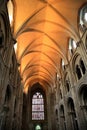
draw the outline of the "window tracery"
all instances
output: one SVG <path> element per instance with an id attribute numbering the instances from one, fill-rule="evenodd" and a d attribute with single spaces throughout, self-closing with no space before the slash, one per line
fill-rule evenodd
<path id="1" fill-rule="evenodd" d="M 37 92 L 33 95 L 32 100 L 32 120 L 44 120 L 44 100 L 43 95 L 39 92 Z"/>
<path id="2" fill-rule="evenodd" d="M 86 68 L 84 60 L 81 56 L 80 54 L 76 54 L 74 57 L 73 62 L 73 67 L 75 68 L 73 68 L 75 72 L 77 79 L 78 80 L 82 78 L 85 74 L 86 72 Z"/>

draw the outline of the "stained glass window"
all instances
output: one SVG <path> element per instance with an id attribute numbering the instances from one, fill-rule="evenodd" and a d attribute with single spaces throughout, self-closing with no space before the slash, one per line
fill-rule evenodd
<path id="1" fill-rule="evenodd" d="M 37 92 L 33 95 L 32 100 L 32 120 L 44 120 L 44 100 L 43 95 L 39 92 Z"/>

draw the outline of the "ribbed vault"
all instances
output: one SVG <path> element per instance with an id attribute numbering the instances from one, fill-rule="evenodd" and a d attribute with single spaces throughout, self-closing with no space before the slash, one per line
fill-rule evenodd
<path id="1" fill-rule="evenodd" d="M 60 71 L 61 67 L 61 59 L 63 59 L 66 65 L 67 64 L 68 64 L 67 54 L 68 48 L 68 41 L 69 37 L 73 38 L 76 42 L 78 42 L 80 38 L 78 30 L 78 25 L 79 25 L 78 21 L 79 17 L 78 18 L 79 13 L 79 9 L 80 9 L 82 4 L 83 4 L 87 1 L 85 0 L 65 0 L 67 1 L 61 0 L 13 0 L 14 6 L 14 25 L 13 23 L 14 31 L 14 37 L 16 38 L 17 42 L 17 55 L 18 61 L 20 64 L 20 70 L 23 80 L 24 84 L 24 88 L 28 87 L 32 85 L 37 82 L 41 83 L 50 87 L 53 87 L 55 82 L 57 72 L 60 77 L 61 75 Z"/>

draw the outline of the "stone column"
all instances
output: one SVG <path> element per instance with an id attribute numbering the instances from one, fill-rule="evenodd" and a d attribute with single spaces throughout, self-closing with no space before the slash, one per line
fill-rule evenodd
<path id="1" fill-rule="evenodd" d="M 52 93 L 50 95 L 50 110 L 51 118 L 51 122 L 52 130 L 55 130 L 56 129 L 56 125 L 55 114 L 55 110 L 54 112 L 55 108 L 54 110 L 55 106 L 55 95 L 56 94 Z"/>
<path id="2" fill-rule="evenodd" d="M 52 130 L 51 121 L 51 115 L 50 108 L 51 110 L 50 106 L 51 108 L 50 101 L 50 94 L 47 90 L 48 94 L 47 92 L 47 116 L 48 126 L 48 130 Z"/>

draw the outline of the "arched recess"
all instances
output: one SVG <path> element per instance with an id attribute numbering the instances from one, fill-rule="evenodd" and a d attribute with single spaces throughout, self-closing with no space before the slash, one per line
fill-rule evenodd
<path id="1" fill-rule="evenodd" d="M 87 84 L 85 84 L 81 86 L 79 90 L 79 94 L 80 104 L 81 110 L 84 116 L 84 120 L 86 121 L 86 125 L 87 123 Z M 86 126 L 87 129 L 87 125 Z"/>
<path id="2" fill-rule="evenodd" d="M 10 85 L 7 85 L 5 96 L 5 100 L 4 103 L 6 107 L 9 106 L 9 103 L 11 99 L 11 89 Z"/>
<path id="3" fill-rule="evenodd" d="M 64 78 L 65 91 L 65 93 L 68 93 L 70 89 L 70 82 L 69 73 L 67 71 Z"/>
<path id="4" fill-rule="evenodd" d="M 34 108 L 32 108 L 36 105 L 35 111 L 37 112 L 37 116 L 36 115 L 37 119 L 35 119 L 32 117 L 31 116 L 32 120 L 39 120 L 37 121 L 42 120 L 46 120 L 47 117 L 46 112 L 47 114 L 46 109 L 46 93 L 43 87 L 43 86 L 40 85 L 40 83 L 35 83 L 30 89 L 31 92 L 30 97 L 31 102 L 32 114 L 34 112 Z M 40 112 L 39 114 L 38 111 L 40 111 L 41 109 L 42 113 L 42 119 L 39 119 Z M 42 103 L 42 108 L 41 106 Z"/>
<path id="5" fill-rule="evenodd" d="M 64 106 L 62 104 L 60 107 L 60 113 L 59 111 L 60 115 L 60 129 L 62 130 L 66 130 L 65 117 Z"/>
<path id="6" fill-rule="evenodd" d="M 0 14 L 0 54 L 3 55 L 3 60 L 5 56 L 4 55 L 5 53 L 4 48 L 6 47 L 8 32 L 7 34 L 8 29 L 7 26 L 7 22 L 4 21 L 7 21 L 6 18 L 5 14 L 3 12 L 1 13 Z"/>
<path id="7" fill-rule="evenodd" d="M 55 111 L 56 123 L 56 129 L 59 129 L 59 116 L 58 113 L 59 115 L 58 110 L 56 107 Z"/>
<path id="8" fill-rule="evenodd" d="M 56 119 L 58 122 L 58 109 L 55 110 Z"/>
<path id="9" fill-rule="evenodd" d="M 25 125 L 29 127 L 31 126 L 28 124 L 32 124 L 32 128 L 36 128 L 35 126 L 39 124 L 41 125 L 41 130 L 47 123 L 47 105 L 46 92 L 45 87 L 40 84 L 39 82 L 35 82 L 35 83 L 28 87 L 28 92 L 29 93 L 25 94 L 24 95 L 23 101 L 24 99 L 23 106 L 24 111 L 26 108 L 26 112 L 23 113 L 23 117 L 21 117 L 27 121 L 24 121 L 29 123 Z"/>
<path id="10" fill-rule="evenodd" d="M 85 74 L 86 70 L 85 65 L 81 57 L 80 62 L 80 67 L 82 71 L 83 74 Z"/>
<path id="11" fill-rule="evenodd" d="M 72 130 L 79 130 L 78 125 L 76 114 L 75 109 L 74 103 L 72 98 L 70 96 L 68 99 L 67 107 L 68 105 L 68 109 L 69 123 L 69 129 Z"/>
<path id="12" fill-rule="evenodd" d="M 77 80 L 81 79 L 81 77 L 86 73 L 86 69 L 83 59 L 83 57 L 78 53 L 77 52 L 73 58 L 72 63 L 72 67 Z"/>
<path id="13" fill-rule="evenodd" d="M 72 68 L 76 77 L 76 79 L 80 79 L 82 77 L 80 69 L 78 65 L 79 61 L 80 54 L 78 53 L 77 52 L 73 58 L 72 63 Z"/>

